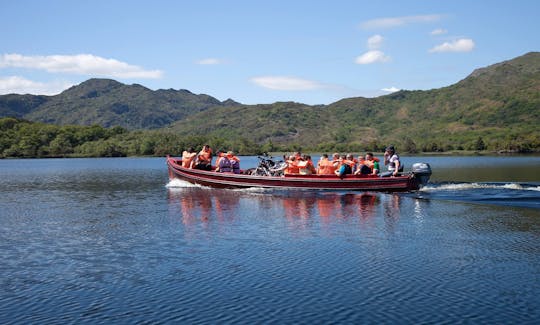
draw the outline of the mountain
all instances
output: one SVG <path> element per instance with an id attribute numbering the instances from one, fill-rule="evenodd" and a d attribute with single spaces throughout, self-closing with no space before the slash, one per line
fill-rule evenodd
<path id="1" fill-rule="evenodd" d="M 0 96 L 0 117 L 11 116 L 55 124 L 101 125 L 107 127 L 117 125 L 130 129 L 149 129 L 164 128 L 180 135 L 204 135 L 228 139 L 248 139 L 260 144 L 268 144 L 268 148 L 303 147 L 321 151 L 378 148 L 392 143 L 408 150 L 427 150 L 476 149 L 479 143 L 485 143 L 488 147 L 507 150 L 540 150 L 540 52 L 531 52 L 522 56 L 473 71 L 469 76 L 453 85 L 437 89 L 412 91 L 406 90 L 375 98 L 347 98 L 328 105 L 309 105 L 292 102 L 281 102 L 263 105 L 242 105 L 230 99 L 222 102 L 208 95 L 197 95 L 185 90 L 151 90 L 139 85 L 126 85 L 113 80 L 91 79 L 54 96 L 12 95 Z"/>
<path id="2" fill-rule="evenodd" d="M 208 95 L 197 95 L 185 90 L 175 90 L 171 89 L 154 91 L 137 84 L 131 85 L 126 85 L 116 81 L 107 79 L 90 79 L 55 96 L 11 95 L 0 96 L 0 116 L 10 116 L 24 118 L 29 120 L 62 125 L 69 124 L 90 125 L 97 124 L 105 127 L 120 126 L 130 129 L 152 129 L 159 128 L 186 117 L 214 106 L 239 105 L 235 101 L 229 100 L 222 102 Z"/>
<path id="3" fill-rule="evenodd" d="M 310 106 L 298 103 L 277 103 L 269 105 L 234 106 L 223 108 L 213 108 L 188 117 L 173 124 L 171 129 L 178 133 L 187 134 L 205 133 L 222 137 L 246 137 L 261 143 L 270 142 L 274 144 L 297 144 L 321 150 L 339 149 L 341 143 L 362 150 L 366 148 L 383 147 L 385 143 L 396 143 L 402 146 L 417 146 L 427 150 L 473 149 L 478 139 L 482 138 L 494 147 L 514 150 L 513 146 L 517 144 L 540 148 L 540 59 L 540 53 L 532 52 L 520 57 L 476 70 L 463 80 L 448 87 L 424 91 L 401 91 L 388 95 L 375 98 L 348 98 L 325 106 Z"/>
<path id="4" fill-rule="evenodd" d="M 10 94 L 6 95 L 0 95 L 0 117 L 5 117 L 9 116 L 14 117 L 22 117 L 31 112 L 44 103 L 48 100 L 48 96 L 38 95 L 25 95 Z"/>

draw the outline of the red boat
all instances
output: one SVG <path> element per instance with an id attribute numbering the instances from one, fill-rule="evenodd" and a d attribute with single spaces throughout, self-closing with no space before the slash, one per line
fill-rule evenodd
<path id="1" fill-rule="evenodd" d="M 205 186 L 220 188 L 251 188 L 249 187 L 284 189 L 329 190 L 362 191 L 404 192 L 417 190 L 428 181 L 431 174 L 431 169 L 428 163 L 417 163 L 413 165 L 413 172 L 393 177 L 380 177 L 376 175 L 346 175 L 342 178 L 332 175 L 298 175 L 272 176 L 259 176 L 242 174 L 226 173 L 187 168 L 181 166 L 181 159 L 167 156 L 168 173 L 171 180 L 178 179 Z"/>

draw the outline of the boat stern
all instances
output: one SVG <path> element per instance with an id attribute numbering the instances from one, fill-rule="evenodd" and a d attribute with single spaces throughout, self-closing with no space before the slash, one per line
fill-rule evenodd
<path id="1" fill-rule="evenodd" d="M 427 163 L 423 163 L 419 162 L 421 163 L 414 163 L 412 166 L 412 173 L 417 180 L 420 186 L 424 186 L 428 183 L 429 179 L 432 174 L 431 166 Z"/>

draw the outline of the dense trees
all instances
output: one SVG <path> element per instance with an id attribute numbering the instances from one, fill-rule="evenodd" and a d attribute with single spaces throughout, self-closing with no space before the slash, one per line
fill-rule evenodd
<path id="1" fill-rule="evenodd" d="M 185 137 L 164 131 L 127 131 L 121 127 L 105 128 L 96 125 L 90 126 L 58 126 L 28 121 L 12 118 L 2 118 L 0 122 L 0 158 L 15 157 L 109 157 L 132 156 L 163 156 L 167 154 L 178 155 L 189 146 L 200 147 L 207 142 L 214 148 L 222 148 L 226 150 L 234 150 L 243 154 L 257 154 L 261 152 L 260 147 L 254 143 L 244 139 L 230 140 L 198 136 Z"/>
<path id="2" fill-rule="evenodd" d="M 185 136 L 165 130 L 146 130 L 128 131 L 121 127 L 104 128 L 98 125 L 86 126 L 59 126 L 11 118 L 1 118 L 0 123 L 0 158 L 17 157 L 103 157 L 180 155 L 182 151 L 192 146 L 196 149 L 207 143 L 216 150 L 231 150 L 244 155 L 251 155 L 275 151 L 291 152 L 299 150 L 309 152 L 350 152 L 381 151 L 390 143 L 396 145 L 401 152 L 417 153 L 422 152 L 439 152 L 461 150 L 480 151 L 485 150 L 511 152 L 525 152 L 538 151 L 540 140 L 536 136 L 524 137 L 518 134 L 496 135 L 491 141 L 482 136 L 464 136 L 460 138 L 451 137 L 435 139 L 413 138 L 408 137 L 387 143 L 374 140 L 364 143 L 349 141 L 322 142 L 315 146 L 309 146 L 302 143 L 276 144 L 269 139 L 261 145 L 247 138 L 223 136 Z"/>
<path id="3" fill-rule="evenodd" d="M 400 152 L 442 152 L 460 150 L 471 151 L 540 152 L 540 53 L 532 52 L 517 58 L 474 71 L 471 75 L 451 86 L 428 90 L 402 91 L 374 98 L 347 98 L 328 105 L 309 105 L 293 102 L 278 102 L 271 104 L 243 105 L 230 100 L 222 102 L 207 95 L 196 95 L 186 90 L 151 90 L 139 85 L 125 85 L 113 80 L 91 79 L 54 96 L 14 95 L 0 95 L 0 117 L 12 117 L 51 123 L 55 125 L 35 124 L 12 118 L 1 120 L 0 157 L 114 156 L 175 154 L 188 146 L 199 146 L 206 142 L 216 149 L 231 149 L 244 154 L 266 151 L 279 151 L 346 152 L 380 151 L 390 144 L 397 146 Z"/>

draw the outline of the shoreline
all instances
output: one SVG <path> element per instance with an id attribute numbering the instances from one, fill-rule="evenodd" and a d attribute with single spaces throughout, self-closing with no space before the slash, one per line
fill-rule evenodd
<path id="1" fill-rule="evenodd" d="M 426 157 L 430 156 L 453 157 L 482 156 L 498 156 L 496 157 L 507 156 L 511 157 L 520 156 L 540 156 L 540 152 L 512 152 L 490 151 L 449 151 L 447 152 L 424 152 L 414 153 L 404 152 L 402 153 L 398 152 L 399 155 L 405 157 Z M 7 159 L 66 159 L 97 158 L 164 158 L 167 156 L 140 155 L 118 156 L 110 157 L 112 156 L 95 156 L 73 155 L 67 155 L 63 156 L 34 156 L 12 157 L 0 157 L 0 160 Z M 269 152 L 268 155 L 274 157 L 281 157 L 284 155 L 289 155 L 293 152 Z M 310 152 L 308 150 L 307 154 L 312 155 L 321 155 L 325 153 L 330 155 L 334 152 Z M 256 154 L 239 154 L 239 156 L 263 156 Z M 376 156 L 383 156 L 385 152 L 372 152 Z M 350 152 L 356 156 L 367 152 Z M 340 154 L 349 153 L 349 152 L 340 153 Z M 172 156 L 181 156 L 172 154 Z"/>

